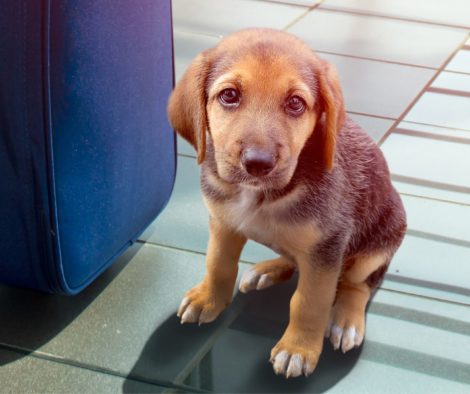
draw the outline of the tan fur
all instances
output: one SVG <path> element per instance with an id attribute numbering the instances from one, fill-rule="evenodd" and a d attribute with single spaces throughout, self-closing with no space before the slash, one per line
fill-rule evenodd
<path id="1" fill-rule="evenodd" d="M 220 313 L 232 301 L 232 294 L 238 270 L 238 262 L 243 247 L 246 242 L 246 238 L 240 234 L 235 232 L 217 219 L 213 218 L 210 222 L 210 235 L 207 252 L 206 261 L 206 274 L 204 279 L 199 285 L 188 291 L 178 312 L 182 323 L 191 322 L 205 323 L 213 321 Z"/>
<path id="2" fill-rule="evenodd" d="M 206 145 L 206 132 L 208 125 L 205 104 L 205 95 L 204 91 L 205 81 L 205 77 L 209 71 L 210 63 L 205 55 L 201 52 L 193 61 L 180 82 L 175 88 L 170 98 L 168 106 L 168 113 L 170 121 L 175 129 L 187 140 L 193 145 L 197 152 L 198 160 L 198 164 L 202 163 L 205 157 Z"/>
<path id="3" fill-rule="evenodd" d="M 323 93 L 322 95 L 325 108 L 327 128 L 325 135 L 324 146 L 326 160 L 328 169 L 333 169 L 335 146 L 336 148 L 336 138 L 338 131 L 342 126 L 344 119 L 344 103 L 337 73 L 333 65 L 324 62 L 324 66 L 319 78 L 320 84 L 320 88 Z"/>
<path id="4" fill-rule="evenodd" d="M 346 271 L 344 275 L 344 279 L 352 283 L 362 283 L 375 271 L 386 263 L 390 256 L 390 251 L 377 251 L 377 252 L 366 255 L 355 256 L 354 260 L 354 264 Z"/>
<path id="5" fill-rule="evenodd" d="M 293 193 L 271 204 L 265 204 L 258 208 L 251 206 L 256 204 L 255 200 L 250 198 L 254 192 L 248 188 L 240 194 L 239 198 L 234 201 L 223 203 L 218 203 L 205 198 L 205 203 L 212 217 L 218 218 L 222 222 L 239 233 L 244 235 L 248 238 L 270 247 L 275 250 L 291 256 L 297 256 L 308 254 L 310 247 L 318 242 L 321 238 L 322 234 L 315 222 L 308 222 L 300 224 L 294 224 L 290 226 L 278 222 L 272 214 L 276 209 L 280 209 L 291 200 L 295 199 L 297 193 Z"/>
<path id="6" fill-rule="evenodd" d="M 323 338 L 328 322 L 329 315 L 336 291 L 336 285 L 338 278 L 339 270 L 319 269 L 313 266 L 308 259 L 301 258 L 297 260 L 299 271 L 299 280 L 297 288 L 291 300 L 289 324 L 284 334 L 271 352 L 271 358 L 276 373 L 286 372 L 287 377 L 303 374 L 308 375 L 314 370 L 323 346 Z M 303 364 L 300 370 L 292 370 L 296 366 L 279 365 L 279 356 L 283 351 L 291 355 L 298 355 L 303 359 Z M 282 355 L 280 358 L 282 363 Z"/>

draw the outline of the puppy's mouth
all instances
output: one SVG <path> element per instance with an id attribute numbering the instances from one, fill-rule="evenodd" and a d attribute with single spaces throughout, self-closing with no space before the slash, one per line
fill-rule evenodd
<path id="1" fill-rule="evenodd" d="M 222 171 L 219 171 L 219 176 L 226 181 L 232 184 L 240 185 L 251 188 L 263 190 L 274 190 L 281 189 L 288 185 L 292 176 L 292 172 L 288 166 L 279 167 L 274 169 L 267 174 L 254 175 L 249 173 L 242 165 L 237 166 L 229 165 L 227 162 Z"/>

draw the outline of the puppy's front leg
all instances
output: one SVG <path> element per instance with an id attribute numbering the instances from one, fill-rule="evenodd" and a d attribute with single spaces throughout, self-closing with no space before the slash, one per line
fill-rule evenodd
<path id="1" fill-rule="evenodd" d="M 194 322 L 201 324 L 213 321 L 231 301 L 238 270 L 238 261 L 246 239 L 243 235 L 235 232 L 219 220 L 215 218 L 211 218 L 209 227 L 210 233 L 206 259 L 206 274 L 202 282 L 187 292 L 185 297 L 182 301 L 177 314 L 181 319 L 181 323 Z"/>
<path id="2" fill-rule="evenodd" d="M 290 302 L 290 318 L 288 327 L 280 340 L 271 351 L 271 361 L 276 374 L 282 374 L 288 377 L 296 377 L 303 374 L 306 376 L 312 373 L 315 368 L 323 346 L 323 339 L 335 295 L 340 269 L 338 264 L 325 266 L 312 262 L 309 257 L 305 256 L 297 259 L 299 278 L 297 288 Z"/>

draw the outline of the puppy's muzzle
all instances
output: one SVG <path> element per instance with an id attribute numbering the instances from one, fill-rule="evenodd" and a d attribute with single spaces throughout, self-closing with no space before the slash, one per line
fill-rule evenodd
<path id="1" fill-rule="evenodd" d="M 270 173 L 274 168 L 276 164 L 276 156 L 271 151 L 255 148 L 248 148 L 243 151 L 241 158 L 241 162 L 243 166 L 247 173 L 253 176 L 259 177 L 264 176 Z"/>

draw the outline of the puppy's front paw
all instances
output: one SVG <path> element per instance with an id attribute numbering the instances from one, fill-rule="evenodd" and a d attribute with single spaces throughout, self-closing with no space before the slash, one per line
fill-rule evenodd
<path id="1" fill-rule="evenodd" d="M 322 349 L 322 342 L 321 338 L 317 341 L 314 342 L 306 341 L 304 334 L 308 336 L 310 334 L 306 333 L 298 332 L 295 336 L 290 339 L 285 335 L 276 345 L 271 352 L 271 357 L 270 361 L 273 365 L 274 373 L 286 376 L 286 378 L 295 377 L 302 375 L 308 376 L 313 372 L 318 362 L 318 359 Z"/>
<path id="2" fill-rule="evenodd" d="M 231 301 L 230 297 L 225 297 L 214 292 L 209 291 L 203 282 L 187 292 L 178 309 L 177 315 L 181 320 L 181 324 L 188 323 L 197 323 L 200 325 L 204 323 L 208 323 L 214 321 L 217 317 Z"/>

